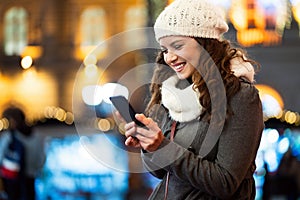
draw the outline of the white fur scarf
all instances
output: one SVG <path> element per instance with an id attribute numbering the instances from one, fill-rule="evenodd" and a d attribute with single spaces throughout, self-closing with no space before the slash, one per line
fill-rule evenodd
<path id="1" fill-rule="evenodd" d="M 176 83 L 180 80 L 179 79 L 176 75 L 171 77 L 163 82 L 161 90 L 162 98 L 162 103 L 169 111 L 169 113 L 172 119 L 179 122 L 186 122 L 195 119 L 200 116 L 202 107 L 199 102 L 199 93 L 194 91 L 192 87 L 193 87 L 193 84 L 189 86 L 184 89 L 180 89 L 176 87 Z"/>

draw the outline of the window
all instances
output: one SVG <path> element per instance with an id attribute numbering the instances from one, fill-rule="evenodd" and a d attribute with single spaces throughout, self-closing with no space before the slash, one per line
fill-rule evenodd
<path id="1" fill-rule="evenodd" d="M 125 21 L 125 30 L 132 31 L 133 31 L 128 34 L 126 34 L 127 39 L 126 42 L 127 47 L 133 47 L 131 48 L 138 47 L 136 48 L 143 47 L 146 43 L 146 32 L 144 35 L 140 35 L 141 31 L 135 31 L 132 30 L 138 28 L 143 28 L 146 26 L 147 22 L 147 11 L 145 7 L 143 6 L 134 6 L 129 8 L 126 12 Z"/>
<path id="2" fill-rule="evenodd" d="M 80 32 L 81 30 L 81 47 L 88 46 L 95 46 L 97 45 L 105 39 L 105 26 L 106 28 L 105 21 L 105 11 L 101 8 L 87 8 L 83 13 L 81 17 Z"/>
<path id="3" fill-rule="evenodd" d="M 5 55 L 11 56 L 14 55 L 21 55 L 22 52 L 27 45 L 27 34 L 28 30 L 27 19 L 27 13 L 24 8 L 14 7 L 8 10 L 5 14 L 4 19 L 4 51 Z"/>

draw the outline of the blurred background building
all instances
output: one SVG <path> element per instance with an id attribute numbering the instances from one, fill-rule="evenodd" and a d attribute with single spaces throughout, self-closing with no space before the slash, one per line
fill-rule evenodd
<path id="1" fill-rule="evenodd" d="M 0 113 L 9 106 L 16 105 L 22 108 L 28 117 L 28 123 L 36 126 L 38 131 L 47 137 L 47 159 L 44 170 L 36 184 L 39 199 L 115 199 L 139 199 L 148 195 L 156 181 L 146 173 L 124 173 L 129 170 L 139 171 L 139 162 L 131 155 L 110 147 L 99 140 L 106 136 L 111 143 L 122 148 L 124 138 L 119 134 L 121 130 L 113 119 L 111 107 L 106 97 L 114 91 L 130 96 L 136 110 L 142 111 L 146 102 L 147 90 L 144 86 L 151 77 L 152 69 L 150 63 L 154 63 L 155 43 L 151 31 L 136 29 L 152 26 L 157 15 L 171 0 L 51 0 L 0 0 Z M 258 168 L 255 177 L 257 184 L 257 199 L 262 199 L 264 195 L 280 197 L 292 196 L 300 192 L 299 174 L 300 144 L 300 93 L 299 89 L 300 59 L 300 0 L 215 0 L 214 3 L 221 6 L 231 30 L 224 36 L 236 44 L 246 48 L 251 57 L 261 63 L 261 68 L 256 77 L 256 85 L 260 92 L 263 104 L 266 126 L 257 161 Z M 288 187 L 294 180 L 290 179 L 286 182 L 277 173 L 283 157 L 287 154 L 296 159 L 296 170 L 285 169 L 287 177 L 297 177 L 295 183 L 298 187 Z M 101 146 L 98 150 L 110 155 L 115 159 L 109 158 L 110 167 L 95 161 L 100 159 L 89 145 Z M 6 126 L 5 120 L 0 120 L 0 130 L 5 130 Z M 142 66 L 140 70 L 133 70 L 137 66 Z M 113 169 L 116 164 L 118 170 Z M 86 140 L 93 142 L 87 144 Z"/>

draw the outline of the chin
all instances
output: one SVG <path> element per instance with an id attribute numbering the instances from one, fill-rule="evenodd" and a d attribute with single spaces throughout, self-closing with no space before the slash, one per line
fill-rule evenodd
<path id="1" fill-rule="evenodd" d="M 184 74 L 181 74 L 177 73 L 178 78 L 182 80 L 185 79 L 189 78 L 190 77 Z"/>

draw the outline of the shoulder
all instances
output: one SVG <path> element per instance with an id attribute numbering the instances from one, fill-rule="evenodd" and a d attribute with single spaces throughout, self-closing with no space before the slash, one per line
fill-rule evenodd
<path id="1" fill-rule="evenodd" d="M 235 76 L 241 78 L 241 77 L 245 79 L 245 78 L 251 82 L 254 82 L 255 70 L 253 66 L 250 62 L 251 61 L 247 61 L 247 59 L 245 56 L 241 55 L 239 56 L 234 58 L 230 60 L 231 68 L 232 71 Z"/>
<path id="2" fill-rule="evenodd" d="M 240 90 L 232 97 L 231 101 L 231 105 L 237 104 L 241 106 L 243 106 L 243 103 L 260 103 L 259 91 L 258 90 L 253 83 L 250 82 L 246 79 L 241 79 L 240 77 Z"/>

